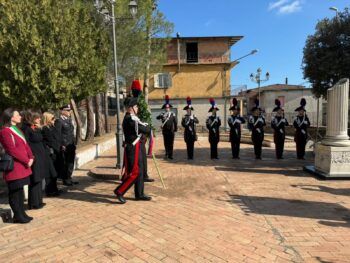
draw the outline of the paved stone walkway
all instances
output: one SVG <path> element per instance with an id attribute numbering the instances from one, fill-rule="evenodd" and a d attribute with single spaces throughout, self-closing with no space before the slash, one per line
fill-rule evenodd
<path id="1" fill-rule="evenodd" d="M 41 210 L 27 212 L 36 219 L 29 225 L 0 224 L 0 262 L 164 262 L 350 262 L 350 181 L 323 181 L 302 172 L 302 166 L 313 161 L 309 152 L 307 161 L 296 161 L 294 149 L 287 149 L 284 160 L 275 161 L 273 149 L 264 148 L 262 161 L 254 161 L 252 146 L 242 145 L 241 160 L 231 160 L 229 143 L 220 143 L 220 160 L 210 161 L 207 139 L 202 137 L 196 146 L 194 161 L 187 162 L 185 148 L 181 138 L 176 141 L 175 161 L 168 162 L 162 159 L 163 152 L 161 144 L 157 152 L 159 166 L 165 179 L 167 189 L 163 189 L 157 174 L 153 161 L 149 158 L 149 172 L 157 181 L 146 185 L 146 192 L 154 198 L 151 202 L 138 202 L 133 200 L 133 190 L 128 193 L 128 202 L 124 205 L 118 205 L 112 192 L 116 185 L 116 181 L 98 180 L 86 175 L 92 167 L 111 167 L 115 164 L 114 151 L 108 152 L 105 156 L 74 173 L 81 183 L 59 198 L 46 199 L 47 206 Z"/>

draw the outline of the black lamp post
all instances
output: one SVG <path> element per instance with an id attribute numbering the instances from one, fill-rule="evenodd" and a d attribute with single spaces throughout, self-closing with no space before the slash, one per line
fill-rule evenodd
<path id="1" fill-rule="evenodd" d="M 113 44 L 114 68 L 114 81 L 116 97 L 117 117 L 116 145 L 117 149 L 117 162 L 116 167 L 121 169 L 123 165 L 123 147 L 122 149 L 123 134 L 120 117 L 120 91 L 118 79 L 117 54 L 116 30 L 116 25 L 115 8 L 116 0 L 105 0 L 110 4 L 111 8 L 111 15 L 109 15 L 109 12 L 102 8 L 104 7 L 103 0 L 95 0 L 95 5 L 99 13 L 103 14 L 106 18 L 112 22 Z M 129 3 L 129 10 L 133 18 L 137 15 L 138 7 L 136 0 L 131 0 Z"/>

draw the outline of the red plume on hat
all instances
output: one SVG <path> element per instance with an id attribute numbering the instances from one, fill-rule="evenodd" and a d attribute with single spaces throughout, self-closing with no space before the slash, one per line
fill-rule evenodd
<path id="1" fill-rule="evenodd" d="M 215 106 L 215 102 L 214 98 L 210 98 L 209 101 L 213 108 Z"/>
<path id="2" fill-rule="evenodd" d="M 275 99 L 275 105 L 278 107 L 282 106 L 281 105 L 281 103 L 279 99 Z"/>
<path id="3" fill-rule="evenodd" d="M 167 95 L 165 95 L 165 102 L 163 106 L 162 105 L 162 109 L 164 109 L 168 107 L 168 108 L 172 108 L 173 107 L 170 103 L 170 97 Z"/>
<path id="4" fill-rule="evenodd" d="M 140 93 L 141 95 L 142 89 L 141 84 L 139 80 L 134 80 L 132 83 L 131 88 L 131 92 L 132 90 L 133 97 L 139 97 Z"/>
<path id="5" fill-rule="evenodd" d="M 233 106 L 237 106 L 238 104 L 238 102 L 236 98 L 233 98 L 232 100 L 232 104 Z"/>
<path id="6" fill-rule="evenodd" d="M 191 105 L 191 97 L 188 96 L 186 100 L 187 101 L 187 105 Z"/>
<path id="7" fill-rule="evenodd" d="M 283 110 L 281 107 L 281 101 L 279 99 L 275 99 L 275 104 L 276 106 L 273 110 L 273 112 L 277 112 L 279 110 Z"/>
<path id="8" fill-rule="evenodd" d="M 131 88 L 132 90 L 136 90 L 141 91 L 142 89 L 141 84 L 139 80 L 134 80 L 132 83 Z"/>

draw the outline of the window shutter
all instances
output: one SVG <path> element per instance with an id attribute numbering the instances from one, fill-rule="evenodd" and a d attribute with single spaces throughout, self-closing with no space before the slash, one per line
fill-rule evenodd
<path id="1" fill-rule="evenodd" d="M 167 87 L 169 88 L 172 87 L 172 76 L 169 72 L 168 74 L 168 78 L 166 79 L 168 79 L 168 83 Z"/>
<path id="2" fill-rule="evenodd" d="M 154 77 L 154 88 L 159 88 L 159 74 L 155 74 Z"/>

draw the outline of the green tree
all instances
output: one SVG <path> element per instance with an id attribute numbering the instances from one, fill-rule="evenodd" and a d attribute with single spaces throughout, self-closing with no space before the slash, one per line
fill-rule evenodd
<path id="1" fill-rule="evenodd" d="M 350 16 L 349 9 L 346 8 L 343 12 L 339 12 L 337 17 L 330 19 L 326 18 L 318 22 L 315 34 L 308 37 L 304 50 L 303 64 L 304 78 L 309 80 L 313 87 L 313 93 L 318 97 L 327 95 L 327 89 L 334 85 L 341 79 L 350 77 Z"/>
<path id="2" fill-rule="evenodd" d="M 167 20 L 163 13 L 157 9 L 153 10 L 155 0 L 148 0 L 138 1 L 138 13 L 136 19 L 122 19 L 130 16 L 128 8 L 129 0 L 119 0 L 116 6 L 116 16 L 121 19 L 117 19 L 117 27 L 116 31 L 117 35 L 117 42 L 118 64 L 119 74 L 123 76 L 126 80 L 127 84 L 131 83 L 134 79 L 139 78 L 144 76 L 147 64 L 150 59 L 152 62 L 150 73 L 158 72 L 166 60 L 166 50 L 170 35 L 173 31 L 173 24 Z M 149 56 L 148 52 L 148 36 L 152 38 L 151 52 Z M 148 34 L 147 28 L 151 28 L 150 34 Z M 153 18 L 149 21 L 149 17 Z"/>
<path id="3" fill-rule="evenodd" d="M 53 0 L 30 0 L 24 1 L 16 0 L 12 1 L 0 0 L 0 89 L 1 107 L 13 106 L 46 109 L 55 109 L 65 103 L 69 102 L 71 98 L 78 100 L 94 95 L 106 89 L 105 80 L 110 48 L 109 43 L 109 37 L 100 17 L 96 15 L 93 5 L 86 2 L 63 0 L 59 1 Z"/>

